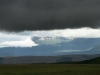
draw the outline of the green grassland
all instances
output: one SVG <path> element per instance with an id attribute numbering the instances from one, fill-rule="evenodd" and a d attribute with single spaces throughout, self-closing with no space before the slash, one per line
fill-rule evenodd
<path id="1" fill-rule="evenodd" d="M 0 65 L 0 75 L 100 75 L 100 64 L 21 64 L 23 65 L 19 64 L 14 64 L 16 65 Z"/>

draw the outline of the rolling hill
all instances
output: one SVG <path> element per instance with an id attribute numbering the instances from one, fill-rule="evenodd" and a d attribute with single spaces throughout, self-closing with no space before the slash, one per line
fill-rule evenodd
<path id="1" fill-rule="evenodd" d="M 68 63 L 73 62 L 77 62 L 81 61 L 88 60 L 98 57 L 100 57 L 100 55 L 63 55 L 61 56 L 26 56 L 12 57 L 0 57 L 0 64 L 26 64 L 39 63 L 55 63 L 64 62 Z"/>
<path id="2" fill-rule="evenodd" d="M 100 64 L 100 57 L 95 58 L 90 60 L 87 60 L 79 62 L 77 63 L 84 64 Z"/>

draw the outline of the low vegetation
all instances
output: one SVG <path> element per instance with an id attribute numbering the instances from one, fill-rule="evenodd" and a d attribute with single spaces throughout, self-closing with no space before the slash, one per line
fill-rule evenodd
<path id="1" fill-rule="evenodd" d="M 40 64 L 7 64 L 9 65 L 5 64 L 1 64 L 0 67 L 0 75 L 100 75 L 100 57 L 94 59 L 88 60 L 77 62 L 64 62 L 54 63 L 48 64 L 44 63 Z M 2 58 L 0 59 L 1 60 L 2 60 Z M 1 63 L 3 62 L 0 62 L 0 64 Z"/>
<path id="2" fill-rule="evenodd" d="M 100 75 L 100 64 L 21 64 L 23 65 L 19 64 L 15 65 L 17 64 L 13 65 L 0 65 L 0 75 Z"/>

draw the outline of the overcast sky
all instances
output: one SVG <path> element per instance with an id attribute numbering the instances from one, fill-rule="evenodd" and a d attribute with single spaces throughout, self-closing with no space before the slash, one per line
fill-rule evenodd
<path id="1" fill-rule="evenodd" d="M 31 40 L 31 37 L 34 36 L 43 36 L 41 37 L 48 36 L 58 36 L 78 38 L 100 38 L 100 0 L 0 0 L 0 48 L 5 47 L 27 47 L 38 46 L 35 42 Z"/>
<path id="2" fill-rule="evenodd" d="M 0 0 L 0 28 L 1 30 L 12 31 L 16 32 L 16 31 L 33 30 L 44 30 L 59 29 L 72 28 L 89 27 L 96 28 L 100 27 L 100 0 Z"/>

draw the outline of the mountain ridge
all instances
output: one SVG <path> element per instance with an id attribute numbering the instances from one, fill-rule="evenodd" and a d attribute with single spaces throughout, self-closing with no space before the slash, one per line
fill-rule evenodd
<path id="1" fill-rule="evenodd" d="M 65 62 L 76 62 L 80 61 L 89 60 L 95 58 L 100 57 L 100 53 L 99 55 L 69 55 L 55 56 L 26 56 L 12 57 L 0 57 L 0 64 L 26 64 L 39 63 L 52 63 Z"/>

